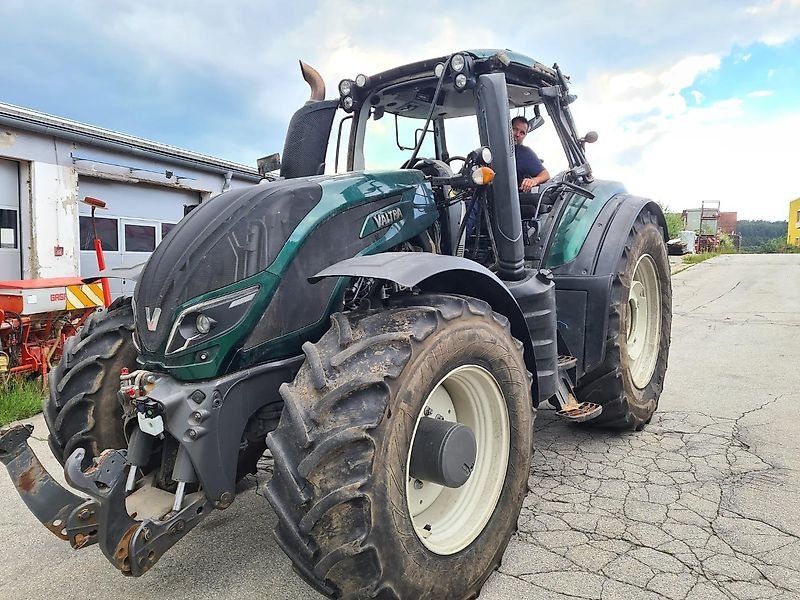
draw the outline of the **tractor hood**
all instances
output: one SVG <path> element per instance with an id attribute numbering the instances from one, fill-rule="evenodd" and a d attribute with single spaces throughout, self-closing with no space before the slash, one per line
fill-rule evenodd
<path id="1" fill-rule="evenodd" d="M 283 180 L 225 193 L 199 206 L 174 228 L 153 253 L 138 280 L 134 296 L 135 336 L 141 362 L 151 369 L 169 371 L 180 380 L 212 378 L 229 369 L 244 368 L 269 360 L 299 354 L 302 342 L 327 329 L 329 314 L 340 307 L 345 283 L 332 279 L 312 285 L 307 279 L 323 269 L 345 258 L 389 250 L 421 233 L 433 224 L 438 214 L 430 185 L 418 170 L 364 172 Z"/>
<path id="2" fill-rule="evenodd" d="M 134 295 L 138 340 L 144 351 L 155 352 L 163 347 L 172 325 L 171 315 L 186 301 L 252 276 L 266 269 L 273 261 L 296 226 L 319 201 L 322 195 L 322 186 L 307 180 L 288 180 L 224 193 L 191 212 L 160 244 L 149 260 L 139 278 Z"/>

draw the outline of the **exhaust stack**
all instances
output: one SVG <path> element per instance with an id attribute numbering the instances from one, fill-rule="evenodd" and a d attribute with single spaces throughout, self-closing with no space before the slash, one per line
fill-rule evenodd
<path id="1" fill-rule="evenodd" d="M 325 96 L 325 84 L 323 79 L 317 70 L 302 61 L 300 61 L 301 72 L 304 79 L 309 85 L 311 89 L 311 96 L 308 102 L 316 102 L 324 100 Z"/>

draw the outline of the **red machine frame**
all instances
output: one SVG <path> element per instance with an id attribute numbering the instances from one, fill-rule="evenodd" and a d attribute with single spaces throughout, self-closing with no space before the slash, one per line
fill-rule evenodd
<path id="1" fill-rule="evenodd" d="M 103 290 L 100 284 L 84 284 L 78 277 L 29 280 L 0 281 L 0 374 L 36 374 L 45 379 L 52 364 L 61 358 L 65 340 L 74 334 L 93 311 L 104 305 Z"/>

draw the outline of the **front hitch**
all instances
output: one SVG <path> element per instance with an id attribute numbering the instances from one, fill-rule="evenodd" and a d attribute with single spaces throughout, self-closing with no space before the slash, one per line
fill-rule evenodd
<path id="1" fill-rule="evenodd" d="M 200 522 L 213 506 L 202 497 L 189 504 L 179 511 L 169 511 L 163 520 L 136 520 L 128 514 L 125 503 L 128 464 L 125 450 L 108 450 L 103 452 L 92 467 L 83 472 L 80 467 L 85 453 L 85 449 L 79 448 L 74 451 L 65 463 L 65 476 L 70 485 L 94 498 L 97 504 L 98 523 L 101 534 L 97 540 L 104 555 L 125 575 L 140 576 L 150 569 L 163 554 Z"/>
<path id="2" fill-rule="evenodd" d="M 28 439 L 33 431 L 33 425 L 18 425 L 0 430 L 0 460 L 6 467 L 14 485 L 22 499 L 34 515 L 44 526 L 61 539 L 69 541 L 73 548 L 78 549 L 96 543 L 98 530 L 97 505 L 94 501 L 79 497 L 62 487 L 45 469 L 28 444 Z"/>
<path id="3" fill-rule="evenodd" d="M 170 511 L 160 520 L 137 520 L 127 513 L 125 500 L 126 472 L 130 467 L 124 450 L 107 450 L 84 472 L 80 467 L 86 450 L 79 448 L 65 462 L 65 477 L 71 486 L 89 495 L 91 499 L 80 498 L 63 487 L 48 473 L 26 442 L 34 430 L 30 425 L 18 425 L 0 431 L 0 459 L 5 465 L 20 496 L 39 521 L 60 538 L 69 541 L 75 549 L 97 543 L 110 562 L 126 575 L 139 576 L 148 571 L 162 555 L 200 522 L 214 506 L 202 495 L 178 511 Z"/>

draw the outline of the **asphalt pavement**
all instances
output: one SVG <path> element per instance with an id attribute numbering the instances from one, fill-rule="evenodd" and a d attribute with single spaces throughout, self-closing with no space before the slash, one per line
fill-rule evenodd
<path id="1" fill-rule="evenodd" d="M 538 411 L 528 496 L 515 534 L 499 569 L 490 577 L 481 594 L 482 599 L 576 600 L 649 599 L 692 600 L 800 599 L 800 273 L 800 255 L 725 255 L 691 267 L 673 276 L 674 314 L 669 368 L 659 410 L 645 431 L 621 435 L 595 431 L 559 421 L 548 408 Z M 23 506 L 6 475 L 0 473 L 0 597 L 7 599 L 39 598 L 168 599 L 241 598 L 306 599 L 320 597 L 297 577 L 271 535 L 276 518 L 259 491 L 270 475 L 270 462 L 264 459 L 259 475 L 246 480 L 234 505 L 226 511 L 213 513 L 141 579 L 125 578 L 108 563 L 96 546 L 75 552 L 42 527 Z M 38 417 L 33 446 L 54 474 L 58 470 L 44 443 L 46 428 Z"/>

